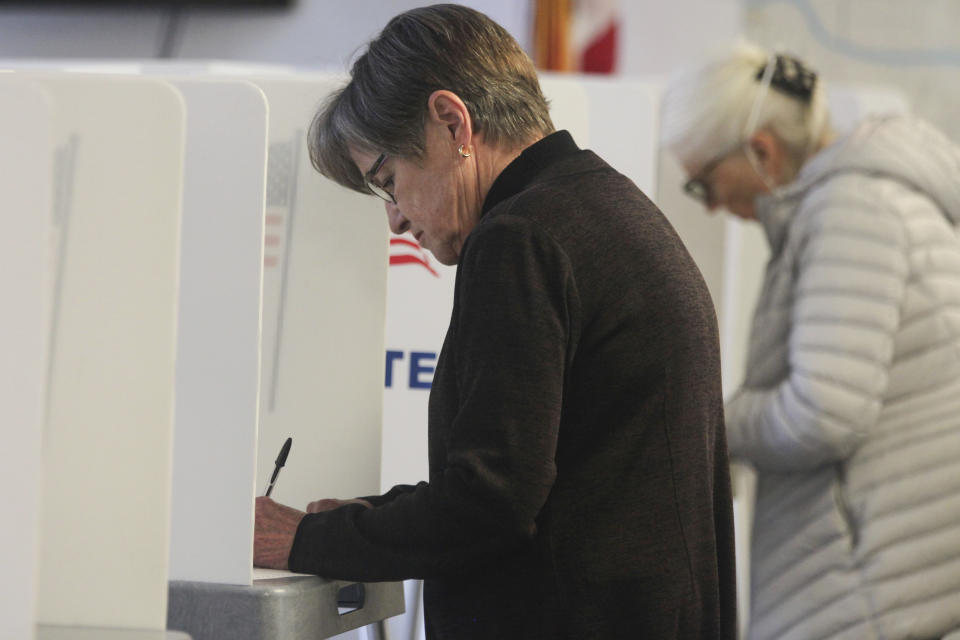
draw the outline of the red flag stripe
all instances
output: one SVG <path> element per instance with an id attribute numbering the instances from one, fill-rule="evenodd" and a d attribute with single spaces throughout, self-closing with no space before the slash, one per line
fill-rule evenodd
<path id="1" fill-rule="evenodd" d="M 439 275 L 429 264 L 426 260 L 417 256 L 409 255 L 397 255 L 395 256 L 390 256 L 389 263 L 392 266 L 397 265 L 414 264 L 418 264 L 426 269 L 437 278 Z"/>
<path id="2" fill-rule="evenodd" d="M 422 251 L 422 247 L 415 241 L 409 239 L 403 238 L 390 238 L 390 245 L 404 245 L 409 246 L 415 248 L 420 251 Z"/>

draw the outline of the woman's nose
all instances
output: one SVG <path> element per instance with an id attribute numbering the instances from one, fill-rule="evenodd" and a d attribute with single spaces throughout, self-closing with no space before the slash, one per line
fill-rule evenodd
<path id="1" fill-rule="evenodd" d="M 399 207 L 391 202 L 385 202 L 385 208 L 388 219 L 388 223 L 391 230 L 394 234 L 400 235 L 406 232 L 410 228 L 410 223 L 400 212 Z"/>

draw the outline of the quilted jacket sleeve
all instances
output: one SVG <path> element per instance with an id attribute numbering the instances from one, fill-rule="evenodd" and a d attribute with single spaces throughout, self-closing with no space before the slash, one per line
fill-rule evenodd
<path id="1" fill-rule="evenodd" d="M 731 455 L 749 460 L 758 468 L 782 472 L 806 469 L 847 458 L 877 422 L 886 388 L 909 267 L 907 230 L 893 206 L 898 185 L 861 175 L 836 178 L 807 194 L 792 223 L 784 255 L 779 282 L 791 288 L 778 304 L 762 312 L 784 314 L 785 334 L 777 339 L 787 341 L 787 376 L 763 386 L 743 387 L 726 405 L 726 421 Z"/>

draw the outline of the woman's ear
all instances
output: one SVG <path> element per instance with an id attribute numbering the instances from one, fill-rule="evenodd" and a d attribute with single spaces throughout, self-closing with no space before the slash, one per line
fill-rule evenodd
<path id="1" fill-rule="evenodd" d="M 749 148 L 758 165 L 757 170 L 777 184 L 782 183 L 782 175 L 786 160 L 785 149 L 776 136 L 771 132 L 764 129 L 754 133 L 748 141 Z"/>
<path id="2" fill-rule="evenodd" d="M 428 97 L 428 121 L 446 129 L 446 134 L 453 143 L 469 148 L 472 140 L 472 123 L 468 109 L 461 99 L 453 92 L 446 90 L 436 90 Z"/>

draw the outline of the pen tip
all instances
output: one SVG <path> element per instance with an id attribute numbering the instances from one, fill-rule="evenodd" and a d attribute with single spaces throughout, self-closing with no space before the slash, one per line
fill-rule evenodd
<path id="1" fill-rule="evenodd" d="M 284 465 L 290 450 L 292 443 L 292 437 L 288 437 L 285 442 L 276 460 L 276 465 L 280 466 Z"/>

